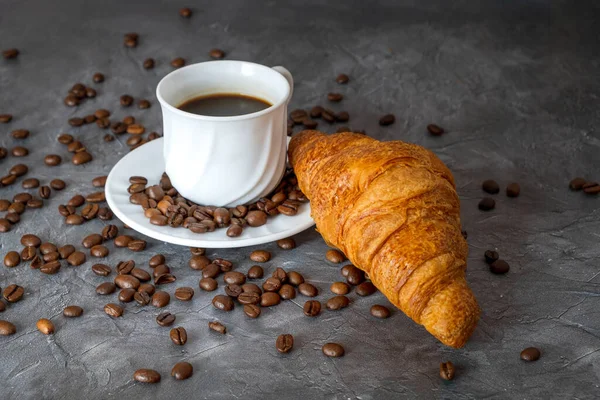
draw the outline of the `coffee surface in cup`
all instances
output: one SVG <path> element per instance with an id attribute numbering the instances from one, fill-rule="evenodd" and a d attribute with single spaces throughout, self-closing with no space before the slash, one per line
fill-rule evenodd
<path id="1" fill-rule="evenodd" d="M 207 116 L 233 116 L 249 114 L 263 110 L 273 105 L 265 100 L 259 98 L 236 93 L 218 93 L 208 95 L 198 96 L 187 101 L 178 106 L 180 110 L 195 114 Z"/>

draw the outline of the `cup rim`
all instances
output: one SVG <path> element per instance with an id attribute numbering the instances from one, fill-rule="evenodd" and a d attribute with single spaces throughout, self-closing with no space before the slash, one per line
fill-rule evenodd
<path id="1" fill-rule="evenodd" d="M 271 112 L 287 102 L 290 94 L 290 89 L 289 84 L 285 77 L 275 70 L 262 64 L 239 60 L 218 60 L 214 61 L 209 61 L 192 64 L 178 69 L 169 73 L 160 80 L 156 88 L 156 95 L 162 107 L 165 107 L 176 114 L 189 118 L 207 121 L 236 121 L 256 118 Z M 190 113 L 179 109 L 168 102 L 162 97 L 161 90 L 164 85 L 167 78 L 171 78 L 175 75 L 180 74 L 187 69 L 191 69 L 200 65 L 213 64 L 216 63 L 245 64 L 274 73 L 277 77 L 284 85 L 286 92 L 285 96 L 281 99 L 267 108 L 253 113 L 231 116 L 209 116 Z"/>

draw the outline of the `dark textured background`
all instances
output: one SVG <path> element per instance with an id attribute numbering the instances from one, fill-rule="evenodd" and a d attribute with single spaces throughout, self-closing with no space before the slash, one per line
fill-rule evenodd
<path id="1" fill-rule="evenodd" d="M 58 174 L 68 182 L 68 190 L 55 194 L 43 209 L 26 213 L 16 229 L 0 236 L 3 253 L 20 248 L 19 237 L 28 231 L 56 244 L 79 243 L 84 234 L 99 232 L 105 223 L 97 219 L 80 227 L 65 226 L 55 209 L 76 193 L 92 193 L 91 178 L 105 173 L 128 150 L 123 137 L 105 145 L 104 132 L 94 125 L 70 129 L 66 119 L 107 107 L 117 119 L 132 113 L 151 130 L 160 130 L 160 111 L 153 92 L 158 80 L 172 70 L 168 61 L 179 55 L 191 63 L 205 61 L 212 46 L 224 49 L 230 58 L 288 67 L 297 81 L 291 109 L 326 103 L 326 92 L 339 91 L 347 97 L 331 108 L 350 112 L 350 126 L 383 140 L 400 139 L 421 144 L 435 151 L 454 171 L 463 208 L 462 217 L 470 246 L 468 279 L 483 309 L 478 328 L 464 350 L 446 348 L 397 310 L 389 320 L 376 320 L 368 314 L 371 304 L 388 302 L 379 294 L 366 298 L 349 295 L 355 302 L 343 312 L 325 312 L 314 320 L 302 316 L 303 297 L 264 311 L 259 320 L 248 320 L 239 307 L 229 314 L 216 311 L 209 303 L 214 295 L 197 291 L 192 303 L 173 301 L 168 308 L 191 336 L 183 348 L 170 343 L 167 330 L 154 323 L 157 309 L 127 304 L 124 317 L 113 321 L 102 312 L 103 304 L 117 299 L 95 296 L 94 287 L 104 280 L 91 272 L 92 259 L 80 267 L 65 267 L 55 276 L 44 276 L 25 265 L 0 271 L 0 287 L 16 282 L 26 288 L 25 298 L 0 315 L 18 325 L 17 335 L 0 338 L 0 395 L 1 399 L 212 398 L 378 399 L 383 398 L 597 398 L 600 393 L 600 199 L 567 190 L 568 181 L 575 176 L 600 179 L 600 135 L 597 129 L 600 113 L 600 11 L 592 2 L 540 1 L 505 2 L 379 1 L 314 2 L 228 0 L 222 2 L 140 1 L 0 1 L 0 49 L 16 47 L 22 51 L 17 61 L 0 60 L 0 113 L 14 113 L 13 123 L 0 125 L 0 144 L 10 149 L 18 143 L 8 135 L 12 129 L 26 128 L 33 132 L 24 145 L 30 148 L 28 177 L 38 177 L 45 183 Z M 265 272 L 278 266 L 299 270 L 322 291 L 319 300 L 326 300 L 330 282 L 340 279 L 339 266 L 324 261 L 326 246 L 314 230 L 297 235 L 298 249 L 280 252 L 274 244 L 259 246 L 275 253 Z M 110 245 L 109 265 L 131 257 L 144 266 L 152 254 L 163 252 L 179 281 L 166 287 L 171 294 L 177 286 L 197 286 L 199 273 L 188 269 L 189 249 L 150 240 L 147 251 L 136 255 Z M 61 132 L 72 132 L 90 148 L 96 160 L 78 168 L 66 162 L 52 170 L 43 166 L 43 156 L 51 152 L 69 156 L 55 138 Z M 514 200 L 499 193 L 495 212 L 477 211 L 483 179 L 521 183 L 522 195 Z M 97 85 L 98 97 L 73 110 L 61 104 L 67 90 L 76 82 L 90 83 L 95 71 L 106 73 L 106 82 Z M 485 249 L 496 249 L 512 266 L 507 276 L 492 276 L 482 259 Z M 249 249 L 207 251 L 209 255 L 232 259 L 240 272 L 250 267 Z M 147 387 L 132 380 L 133 370 L 153 367 L 164 376 L 161 384 Z M 182 359 L 194 364 L 195 376 L 179 383 L 169 377 L 171 366 Z M 121 109 L 117 98 L 125 93 L 154 102 L 150 110 Z M 295 349 L 288 355 L 278 355 L 273 344 L 277 335 L 288 332 L 295 335 Z M 325 341 L 342 342 L 348 354 L 342 359 L 326 359 L 319 350 Z M 458 367 L 455 382 L 444 382 L 438 376 L 439 361 L 453 361 Z M 522 363 L 518 353 L 527 346 L 539 346 L 543 356 L 537 363 Z M 51 317 L 58 330 L 48 338 L 34 329 L 37 318 Z M 86 310 L 83 318 L 68 320 L 60 315 L 67 304 L 79 304 Z M 425 126 L 434 121 L 450 132 L 439 139 L 426 135 Z M 139 46 L 133 50 L 122 46 L 124 32 L 140 32 Z M 226 337 L 207 330 L 207 321 L 219 319 L 229 328 Z M 378 117 L 390 111 L 398 116 L 395 126 L 378 127 Z M 10 198 L 21 190 L 20 184 L 0 189 L 2 198 Z M 157 67 L 149 72 L 140 67 L 145 57 L 156 57 Z M 194 16 L 187 21 L 178 16 L 180 6 L 192 6 Z M 338 73 L 348 73 L 352 81 L 344 87 L 334 83 Z M 1 161 L 3 171 L 22 160 L 9 157 Z M 319 126 L 332 132 L 336 126 Z"/>

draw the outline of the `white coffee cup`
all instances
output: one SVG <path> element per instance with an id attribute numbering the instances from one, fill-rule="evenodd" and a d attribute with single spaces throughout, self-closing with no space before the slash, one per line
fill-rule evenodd
<path id="1" fill-rule="evenodd" d="M 163 120 L 165 169 L 172 183 L 182 196 L 199 204 L 229 207 L 252 202 L 272 191 L 282 178 L 286 167 L 287 129 L 287 107 L 293 91 L 293 79 L 289 71 L 281 66 L 271 68 L 250 62 L 223 60 L 193 64 L 172 72 L 159 81 L 156 93 L 162 108 Z M 235 93 L 266 100 L 272 105 L 264 110 L 243 115 L 225 117 L 205 116 L 186 112 L 176 108 L 192 98 L 219 93 Z"/>

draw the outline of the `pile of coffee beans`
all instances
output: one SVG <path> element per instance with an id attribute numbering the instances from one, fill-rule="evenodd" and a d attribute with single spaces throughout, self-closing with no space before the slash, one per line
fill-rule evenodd
<path id="1" fill-rule="evenodd" d="M 587 194 L 595 195 L 600 193 L 600 184 L 595 181 L 589 181 L 581 177 L 577 177 L 571 180 L 569 184 L 569 188 L 573 191 L 582 191 Z"/>
<path id="2" fill-rule="evenodd" d="M 151 224 L 159 226 L 182 227 L 196 233 L 212 232 L 218 228 L 227 228 L 226 236 L 233 237 L 240 236 L 246 226 L 253 227 L 261 226 L 267 223 L 268 218 L 280 214 L 288 216 L 293 216 L 297 214 L 301 204 L 308 201 L 306 197 L 299 189 L 295 175 L 290 169 L 285 175 L 283 180 L 271 194 L 249 205 L 241 205 L 229 208 L 199 205 L 179 195 L 167 175 L 163 174 L 158 185 L 147 186 L 148 181 L 145 177 L 137 176 L 129 177 L 130 185 L 128 189 L 131 204 L 140 205 Z"/>

